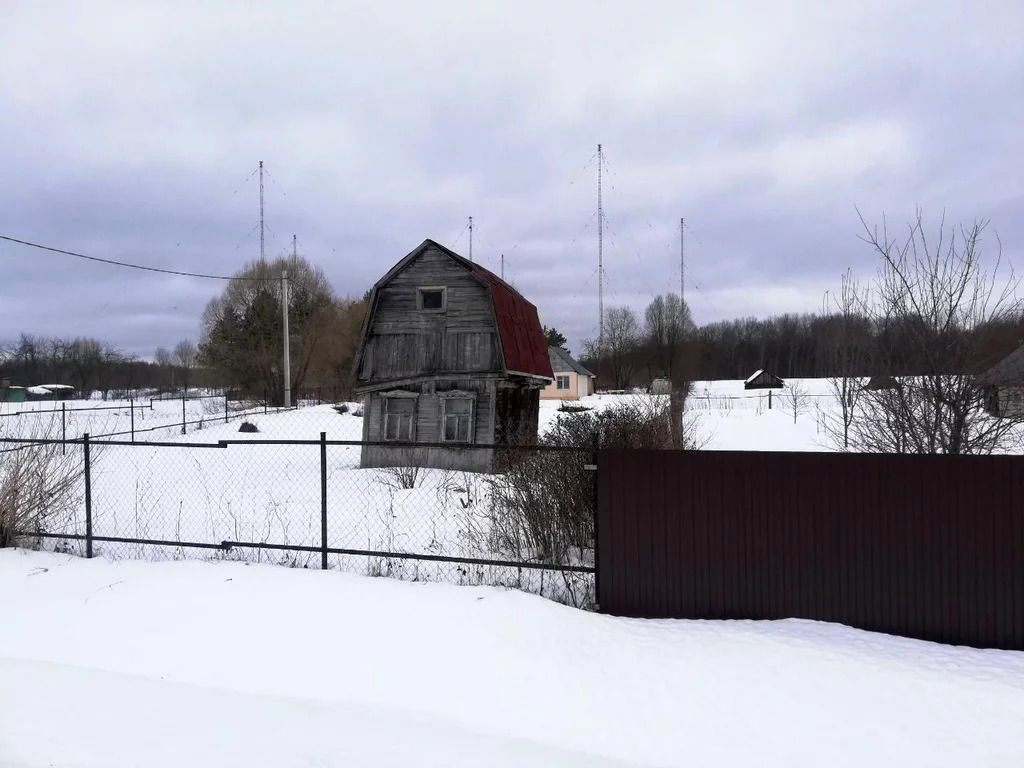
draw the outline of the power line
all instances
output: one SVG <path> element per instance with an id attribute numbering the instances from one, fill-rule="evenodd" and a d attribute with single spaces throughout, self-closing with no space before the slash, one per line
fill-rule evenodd
<path id="1" fill-rule="evenodd" d="M 259 281 L 276 280 L 277 278 L 240 277 L 197 273 L 162 268 L 125 262 L 93 256 L 23 240 L 0 234 L 0 240 L 46 251 L 70 256 L 86 260 L 115 266 L 171 275 L 205 279 L 224 280 L 236 280 Z"/>

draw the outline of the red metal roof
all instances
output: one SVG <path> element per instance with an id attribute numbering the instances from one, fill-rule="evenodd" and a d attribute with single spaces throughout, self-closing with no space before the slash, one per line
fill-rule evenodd
<path id="1" fill-rule="evenodd" d="M 489 284 L 507 371 L 521 373 L 554 379 L 546 342 L 536 307 L 510 286 L 488 270 L 474 263 L 472 269 L 475 274 Z"/>
<path id="2" fill-rule="evenodd" d="M 505 365 L 506 371 L 554 379 L 546 342 L 536 307 L 505 281 L 487 269 L 432 241 L 427 241 L 455 259 L 488 285 L 492 298 Z"/>

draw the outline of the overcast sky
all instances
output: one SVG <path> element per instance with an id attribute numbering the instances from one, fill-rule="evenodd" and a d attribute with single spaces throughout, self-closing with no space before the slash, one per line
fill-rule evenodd
<path id="1" fill-rule="evenodd" d="M 869 2 L 417 2 L 71 3 L 0 0 L 0 234 L 94 255 L 181 270 L 231 274 L 259 254 L 257 163 L 266 162 L 267 255 L 289 250 L 295 233 L 302 253 L 322 268 L 338 294 L 360 295 L 421 240 L 432 238 L 468 256 L 467 216 L 474 216 L 474 258 L 497 272 L 504 252 L 507 278 L 539 307 L 542 322 L 562 329 L 574 350 L 597 330 L 596 144 L 605 146 L 606 306 L 627 304 L 640 311 L 658 293 L 679 290 L 679 218 L 686 217 L 687 298 L 698 321 L 817 309 L 848 266 L 868 276 L 875 262 L 861 241 L 855 205 L 871 220 L 906 221 L 920 204 L 931 220 L 990 219 L 1007 258 L 1024 267 L 1024 2 Z M 0 242 L 0 338 L 28 333 L 97 336 L 139 356 L 197 333 L 201 309 L 223 284 L 119 269 Z"/>

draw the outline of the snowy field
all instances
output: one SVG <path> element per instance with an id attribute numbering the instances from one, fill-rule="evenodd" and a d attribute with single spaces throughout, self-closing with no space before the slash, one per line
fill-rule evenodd
<path id="1" fill-rule="evenodd" d="M 223 424 L 225 420 L 225 400 L 219 397 L 185 400 L 184 410 L 181 399 L 159 400 L 99 400 L 35 401 L 19 403 L 0 402 L 0 437 L 60 439 L 76 439 L 87 433 L 94 437 L 117 433 L 119 439 L 130 438 L 133 411 L 138 440 L 168 440 L 181 435 L 183 419 L 189 432 L 217 423 Z M 247 414 L 263 414 L 263 408 L 230 401 L 227 411 L 229 420 L 236 422 Z"/>
<path id="2" fill-rule="evenodd" d="M 823 427 L 828 416 L 836 412 L 837 404 L 827 379 L 793 379 L 786 382 L 802 393 L 798 398 L 795 419 L 791 399 L 782 391 L 773 389 L 770 408 L 767 390 L 744 390 L 743 381 L 695 381 L 687 402 L 687 421 L 693 438 L 702 449 L 713 450 L 798 451 L 830 451 L 838 449 Z M 629 400 L 646 399 L 648 395 L 593 395 L 570 404 L 601 410 Z M 565 416 L 558 411 L 560 403 L 548 400 L 541 402 L 541 433 L 557 419 Z"/>
<path id="3" fill-rule="evenodd" d="M 219 448 L 135 446 L 96 446 L 93 456 L 92 486 L 94 535 L 216 545 L 225 541 L 312 547 L 321 545 L 320 445 L 259 445 L 259 440 L 317 440 L 323 431 L 329 440 L 359 441 L 363 420 L 352 413 L 338 414 L 330 405 L 311 406 L 280 413 L 250 413 L 244 417 L 260 430 L 254 434 L 238 432 L 241 413 L 232 411 L 230 423 L 224 424 L 222 399 L 186 401 L 186 420 L 198 422 L 181 435 L 181 401 L 159 401 L 135 414 L 137 428 L 162 427 L 139 437 L 139 441 L 172 441 L 198 445 L 227 440 L 253 443 Z M 358 446 L 327 447 L 328 547 L 352 550 L 494 560 L 536 562 L 540 552 L 495 538 L 499 529 L 490 495 L 494 478 L 469 473 L 422 469 L 409 489 L 389 470 L 359 468 Z M 687 404 L 687 433 L 705 450 L 835 450 L 822 424 L 836 405 L 826 380 L 792 380 L 802 394 L 794 417 L 792 399 L 774 390 L 770 409 L 767 391 L 745 391 L 741 381 L 697 382 Z M 398 557 L 331 554 L 330 567 L 355 573 L 475 585 L 493 584 L 523 588 L 579 607 L 593 603 L 593 579 L 588 575 L 498 566 L 425 561 Z M 97 541 L 94 552 L 113 559 L 238 559 L 319 568 L 320 553 L 244 547 L 222 550 Z M 0 428 L 6 435 L 45 433 L 52 428 L 52 402 L 4 407 L 37 412 L 0 418 Z M 76 412 L 69 434 L 121 431 L 129 427 L 130 410 L 120 409 Z M 46 523 L 48 533 L 85 534 L 84 503 L 64 514 L 52 516 Z M 649 398 L 645 395 L 596 395 L 571 404 L 599 410 Z M 540 433 L 570 414 L 559 411 L 560 401 L 541 401 Z M 44 545 L 65 552 L 84 554 L 83 541 L 50 539 Z M 592 551 L 576 551 L 564 564 L 592 566 Z"/>
<path id="4" fill-rule="evenodd" d="M 224 541 L 315 547 L 321 544 L 320 445 L 262 445 L 261 440 L 317 440 L 323 431 L 329 440 L 360 440 L 363 419 L 323 404 L 281 413 L 250 413 L 244 417 L 259 428 L 256 434 L 238 432 L 241 415 L 234 406 L 225 425 L 222 399 L 186 401 L 186 420 L 194 423 L 181 435 L 181 401 L 158 401 L 134 414 L 137 429 L 160 428 L 140 435 L 138 441 L 175 441 L 196 445 L 228 440 L 252 443 L 219 449 L 143 446 L 96 446 L 93 455 L 92 487 L 94 535 L 216 545 Z M 469 473 L 422 470 L 408 489 L 389 470 L 360 469 L 357 446 L 327 447 L 328 545 L 333 548 L 509 561 L 535 561 L 540 553 L 494 538 L 498 528 L 490 498 L 492 478 Z M 705 449 L 825 450 L 831 447 L 821 428 L 821 410 L 833 406 L 825 380 L 796 381 L 805 394 L 794 420 L 791 405 L 776 391 L 769 409 L 767 392 L 745 392 L 742 382 L 698 382 L 688 403 L 687 421 L 691 436 Z M 355 573 L 468 584 L 495 584 L 523 588 L 579 607 L 593 604 L 593 580 L 589 575 L 494 566 L 443 563 L 397 558 L 331 554 L 330 567 Z M 241 547 L 229 551 L 97 541 L 93 552 L 112 559 L 234 559 L 319 568 L 320 553 Z M 130 425 L 129 403 L 68 402 L 68 436 L 87 431 L 94 435 L 127 430 Z M 4 408 L 23 412 L 0 420 L 4 434 L 53 434 L 53 403 L 7 404 Z M 79 503 L 68 513 L 50 518 L 45 525 L 49 533 L 85 534 L 84 504 Z M 596 395 L 573 404 L 600 410 L 649 396 L 643 395 Z M 541 401 L 540 433 L 568 414 L 559 411 L 558 401 Z M 83 541 L 50 539 L 45 546 L 66 552 L 84 554 Z M 592 551 L 577 552 L 567 564 L 592 565 Z M 99 404 L 110 410 L 76 411 L 80 407 Z"/>
<path id="5" fill-rule="evenodd" d="M 369 579 L 346 574 L 227 563 L 105 561 L 0 549 L 0 766 L 7 768 L 81 767 L 372 766 L 730 766 L 862 768 L 869 766 L 976 766 L 1018 768 L 1024 761 L 1024 653 L 956 648 L 806 621 L 710 622 L 628 620 L 582 612 L 515 591 Z"/>

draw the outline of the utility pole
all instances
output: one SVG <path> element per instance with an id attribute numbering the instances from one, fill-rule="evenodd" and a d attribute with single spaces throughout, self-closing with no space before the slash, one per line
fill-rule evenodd
<path id="1" fill-rule="evenodd" d="M 265 260 L 265 236 L 264 232 L 265 228 L 264 211 L 264 164 L 262 160 L 259 163 L 259 188 L 260 210 L 260 255 L 261 261 Z"/>
<path id="2" fill-rule="evenodd" d="M 469 259 L 472 263 L 473 259 L 473 217 L 469 216 L 468 222 L 469 238 Z"/>
<path id="3" fill-rule="evenodd" d="M 598 191 L 597 195 L 598 239 L 598 245 L 599 309 L 599 349 L 603 349 L 604 319 L 603 296 L 603 219 L 602 196 L 602 182 L 603 158 L 602 145 L 598 144 L 597 150 L 598 162 Z"/>
<path id="4" fill-rule="evenodd" d="M 501 278 L 504 282 L 505 276 L 505 259 L 504 254 L 501 254 Z"/>
<path id="5" fill-rule="evenodd" d="M 285 408 L 291 408 L 290 360 L 289 313 L 289 291 L 287 269 L 283 269 L 281 278 L 283 331 L 283 404 Z"/>

